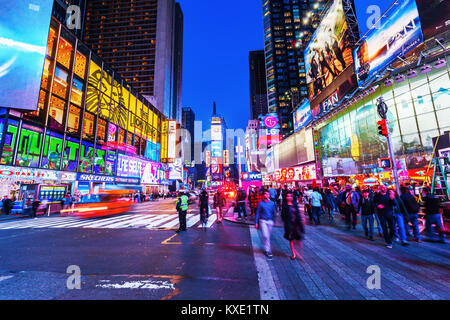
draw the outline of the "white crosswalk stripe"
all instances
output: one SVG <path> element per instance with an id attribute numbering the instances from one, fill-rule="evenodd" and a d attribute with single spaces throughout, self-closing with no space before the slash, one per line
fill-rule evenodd
<path id="1" fill-rule="evenodd" d="M 36 219 L 11 221 L 0 223 L 0 230 L 20 229 L 53 228 L 91 228 L 118 229 L 131 228 L 162 229 L 173 229 L 178 228 L 179 224 L 178 214 L 153 214 L 129 214 L 111 217 L 80 219 L 76 217 L 41 217 Z M 201 227 L 200 218 L 199 214 L 188 213 L 186 217 L 186 223 L 188 228 L 198 225 Z M 216 219 L 216 215 L 214 214 L 209 217 L 207 227 L 210 228 Z"/>

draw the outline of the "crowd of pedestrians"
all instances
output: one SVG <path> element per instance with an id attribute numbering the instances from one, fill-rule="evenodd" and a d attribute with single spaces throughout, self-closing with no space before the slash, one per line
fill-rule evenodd
<path id="1" fill-rule="evenodd" d="M 242 188 L 237 191 L 235 201 L 236 211 L 238 215 L 237 220 L 247 221 L 246 201 L 250 209 L 249 215 L 255 219 L 255 226 L 262 234 L 264 253 L 269 259 L 273 257 L 270 238 L 277 215 L 281 217 L 284 227 L 284 238 L 289 241 L 291 252 L 291 259 L 302 258 L 302 242 L 305 234 L 306 216 L 312 226 L 319 226 L 324 218 L 331 224 L 336 224 L 336 216 L 341 216 L 348 231 L 356 230 L 359 222 L 368 241 L 375 241 L 375 231 L 379 238 L 383 239 L 387 248 L 392 248 L 394 243 L 398 243 L 404 246 L 409 246 L 408 241 L 422 242 L 419 224 L 419 215 L 421 208 L 414 193 L 414 188 L 407 186 L 403 186 L 399 194 L 393 189 L 388 189 L 385 185 L 381 185 L 376 188 L 368 187 L 361 189 L 357 184 L 337 187 L 320 188 L 316 186 L 311 190 L 305 187 L 297 188 L 254 187 L 250 187 L 247 194 Z M 423 207 L 426 229 L 430 237 L 433 238 L 433 225 L 437 231 L 440 242 L 446 243 L 445 234 L 440 211 L 440 201 L 438 197 L 431 194 L 428 187 L 424 187 L 422 191 Z M 225 205 L 225 197 L 222 191 L 217 191 L 214 195 L 214 206 L 217 216 L 217 223 L 221 223 L 223 218 L 222 209 Z M 202 224 L 208 216 L 208 193 L 204 190 L 200 198 L 200 208 Z M 298 251 L 294 250 L 297 242 Z M 299 210 L 302 204 L 304 210 Z"/>

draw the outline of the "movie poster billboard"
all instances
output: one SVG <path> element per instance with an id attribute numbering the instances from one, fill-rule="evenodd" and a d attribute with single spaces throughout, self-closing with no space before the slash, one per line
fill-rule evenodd
<path id="1" fill-rule="evenodd" d="M 417 5 L 420 18 L 423 35 L 425 39 L 429 38 L 449 30 L 450 26 L 450 1 L 446 0 L 416 0 Z"/>
<path id="2" fill-rule="evenodd" d="M 398 4 L 392 7 L 380 21 L 380 27 L 371 29 L 362 43 L 354 52 L 356 72 L 359 84 L 363 84 L 368 80 L 385 68 L 399 57 L 403 56 L 423 42 L 423 37 L 421 27 L 421 23 L 415 0 L 397 0 Z"/>
<path id="3" fill-rule="evenodd" d="M 328 10 L 322 21 L 309 42 L 304 52 L 306 71 L 306 80 L 308 88 L 308 95 L 310 102 L 322 92 L 347 68 L 353 64 L 353 60 L 350 37 L 350 31 L 348 26 L 343 8 L 343 0 L 335 0 Z"/>
<path id="4" fill-rule="evenodd" d="M 310 104 L 308 100 L 304 100 L 293 114 L 294 132 L 298 131 L 309 124 L 312 120 L 312 112 L 310 108 Z"/>
<path id="5" fill-rule="evenodd" d="M 4 107 L 31 110 L 37 110 L 40 85 L 43 69 L 52 10 L 53 1 L 45 0 L 15 0 L 13 1 L 2 1 L 2 7 L 0 11 L 0 106 Z"/>

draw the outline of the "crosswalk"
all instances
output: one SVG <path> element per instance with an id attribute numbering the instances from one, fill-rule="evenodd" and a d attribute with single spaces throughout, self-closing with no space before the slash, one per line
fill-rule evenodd
<path id="1" fill-rule="evenodd" d="M 96 229 L 94 228 L 108 229 L 141 228 L 155 230 L 164 230 L 177 229 L 179 225 L 178 214 L 124 214 L 124 215 L 102 218 L 84 219 L 80 219 L 76 217 L 42 217 L 35 219 L 23 219 L 0 223 L 0 230 L 36 228 L 79 228 Z M 187 228 L 201 228 L 200 215 L 188 213 L 186 219 Z M 214 223 L 216 219 L 216 214 L 212 214 L 208 219 L 207 228 L 210 228 Z"/>

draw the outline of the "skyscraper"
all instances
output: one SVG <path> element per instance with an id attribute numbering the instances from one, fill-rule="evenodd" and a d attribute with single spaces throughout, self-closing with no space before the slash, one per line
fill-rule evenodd
<path id="1" fill-rule="evenodd" d="M 53 3 L 52 15 L 62 23 L 68 27 L 79 39 L 83 40 L 83 33 L 85 21 L 86 1 L 88 0 L 54 0 Z M 70 7 L 75 5 L 77 8 Z M 75 10 L 70 10 L 73 8 Z"/>
<path id="2" fill-rule="evenodd" d="M 307 97 L 306 75 L 303 50 L 317 26 L 319 19 L 317 14 L 323 7 L 322 0 L 263 0 L 263 4 L 265 47 L 265 61 L 269 112 L 277 112 L 281 123 L 281 134 L 288 134 L 292 129 L 292 113 L 297 103 Z"/>
<path id="3" fill-rule="evenodd" d="M 191 108 L 189 107 L 183 107 L 182 110 L 182 116 L 181 127 L 185 129 L 189 132 L 190 136 L 190 144 L 191 142 L 190 151 L 191 149 L 190 155 L 190 159 L 187 159 L 186 155 L 186 149 L 185 152 L 185 160 L 192 161 L 194 158 L 194 132 L 195 114 Z"/>
<path id="4" fill-rule="evenodd" d="M 264 115 L 268 112 L 267 99 L 266 75 L 265 70 L 265 59 L 263 50 L 259 50 L 257 51 L 250 51 L 249 55 L 250 87 L 250 107 L 251 119 L 257 119 L 260 114 Z"/>
<path id="5" fill-rule="evenodd" d="M 181 122 L 181 84 L 183 25 L 183 16 L 180 5 L 173 0 L 142 0 L 118 1 L 90 0 L 87 4 L 84 40 L 102 58 L 118 72 L 128 83 L 135 88 L 167 117 Z"/>

